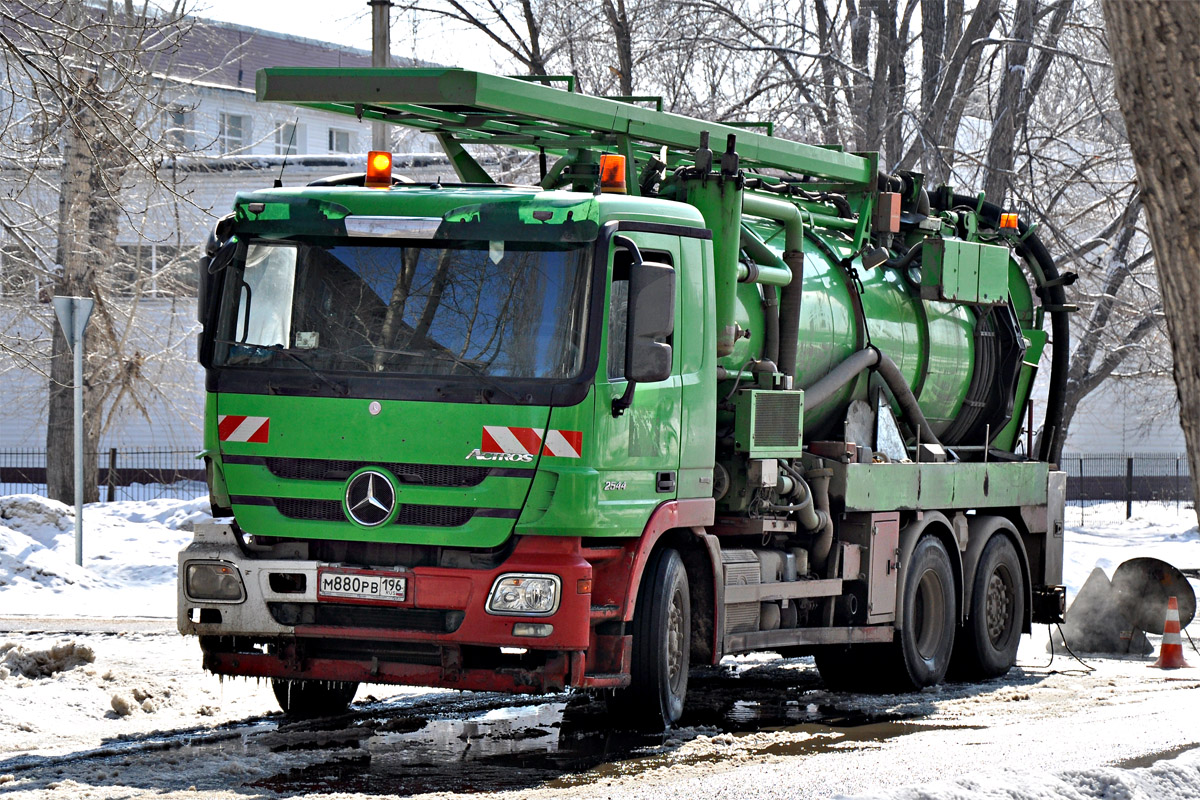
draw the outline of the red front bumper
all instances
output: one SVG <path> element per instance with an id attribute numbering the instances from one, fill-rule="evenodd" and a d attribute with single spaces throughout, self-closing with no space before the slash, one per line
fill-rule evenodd
<path id="1" fill-rule="evenodd" d="M 388 683 L 513 692 L 559 691 L 568 686 L 614 687 L 628 684 L 630 638 L 619 628 L 625 609 L 611 604 L 593 606 L 593 573 L 624 572 L 616 563 L 629 563 L 627 547 L 596 551 L 582 548 L 578 537 L 522 537 L 502 565 L 488 570 L 418 567 L 410 570 L 407 602 L 389 609 L 462 615 L 450 631 L 339 624 L 295 624 L 293 635 L 258 642 L 240 637 L 202 637 L 205 668 L 219 674 L 262 677 Z M 558 610 L 548 616 L 506 616 L 487 613 L 486 604 L 495 579 L 506 573 L 554 574 L 562 581 Z M 513 635 L 518 622 L 554 626 L 550 635 L 537 637 Z M 525 654 L 501 654 L 501 648 L 524 648 Z"/>

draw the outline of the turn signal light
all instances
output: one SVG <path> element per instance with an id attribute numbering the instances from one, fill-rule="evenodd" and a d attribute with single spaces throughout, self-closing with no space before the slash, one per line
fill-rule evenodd
<path id="1" fill-rule="evenodd" d="M 365 186 L 372 188 L 389 188 L 392 184 L 392 153 L 383 151 L 372 151 L 368 154 Z"/>
<path id="2" fill-rule="evenodd" d="M 1000 229 L 1014 230 L 1018 230 L 1018 214 L 1014 213 L 1002 213 L 1000 217 Z"/>
<path id="3" fill-rule="evenodd" d="M 600 160 L 601 191 L 607 193 L 626 193 L 626 163 L 625 156 L 617 154 L 602 154 Z"/>

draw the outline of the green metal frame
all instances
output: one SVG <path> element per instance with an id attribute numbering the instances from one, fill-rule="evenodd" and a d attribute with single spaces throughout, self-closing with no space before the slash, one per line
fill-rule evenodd
<path id="1" fill-rule="evenodd" d="M 703 131 L 708 131 L 714 144 L 736 134 L 742 167 L 749 172 L 781 170 L 794 175 L 804 175 L 862 190 L 874 186 L 874 166 L 868 158 L 749 131 L 739 125 L 721 124 L 639 106 L 619 100 L 588 96 L 525 80 L 457 69 L 360 69 L 279 67 L 259 70 L 256 81 L 258 101 L 287 103 L 353 116 L 366 121 L 382 121 L 436 134 L 444 143 L 500 145 L 545 152 L 558 158 L 580 148 L 623 153 L 644 164 L 666 147 L 668 168 L 690 163 Z"/>

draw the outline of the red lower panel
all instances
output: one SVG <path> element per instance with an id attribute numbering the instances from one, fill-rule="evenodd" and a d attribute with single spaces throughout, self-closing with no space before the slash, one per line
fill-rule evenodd
<path id="1" fill-rule="evenodd" d="M 487 669 L 465 669 L 448 666 L 421 665 L 374 661 L 356 661 L 344 659 L 304 658 L 301 664 L 291 663 L 275 655 L 232 653 L 205 653 L 203 667 L 217 674 L 276 678 L 381 683 L 441 687 L 465 690 L 521 693 L 562 691 L 571 681 L 575 686 L 584 684 L 581 654 L 557 654 L 548 659 L 544 667 L 533 669 L 509 668 Z"/>

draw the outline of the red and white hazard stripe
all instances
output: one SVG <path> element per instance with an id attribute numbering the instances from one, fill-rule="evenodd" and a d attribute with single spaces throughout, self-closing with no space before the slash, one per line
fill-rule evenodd
<path id="1" fill-rule="evenodd" d="M 552 456 L 570 458 L 580 458 L 582 449 L 582 432 L 550 429 L 543 434 L 542 430 L 525 427 L 496 426 L 483 426 L 481 448 L 481 452 Z"/>
<path id="2" fill-rule="evenodd" d="M 229 442 L 267 443 L 269 439 L 269 417 L 230 415 L 218 415 L 218 441 Z"/>

